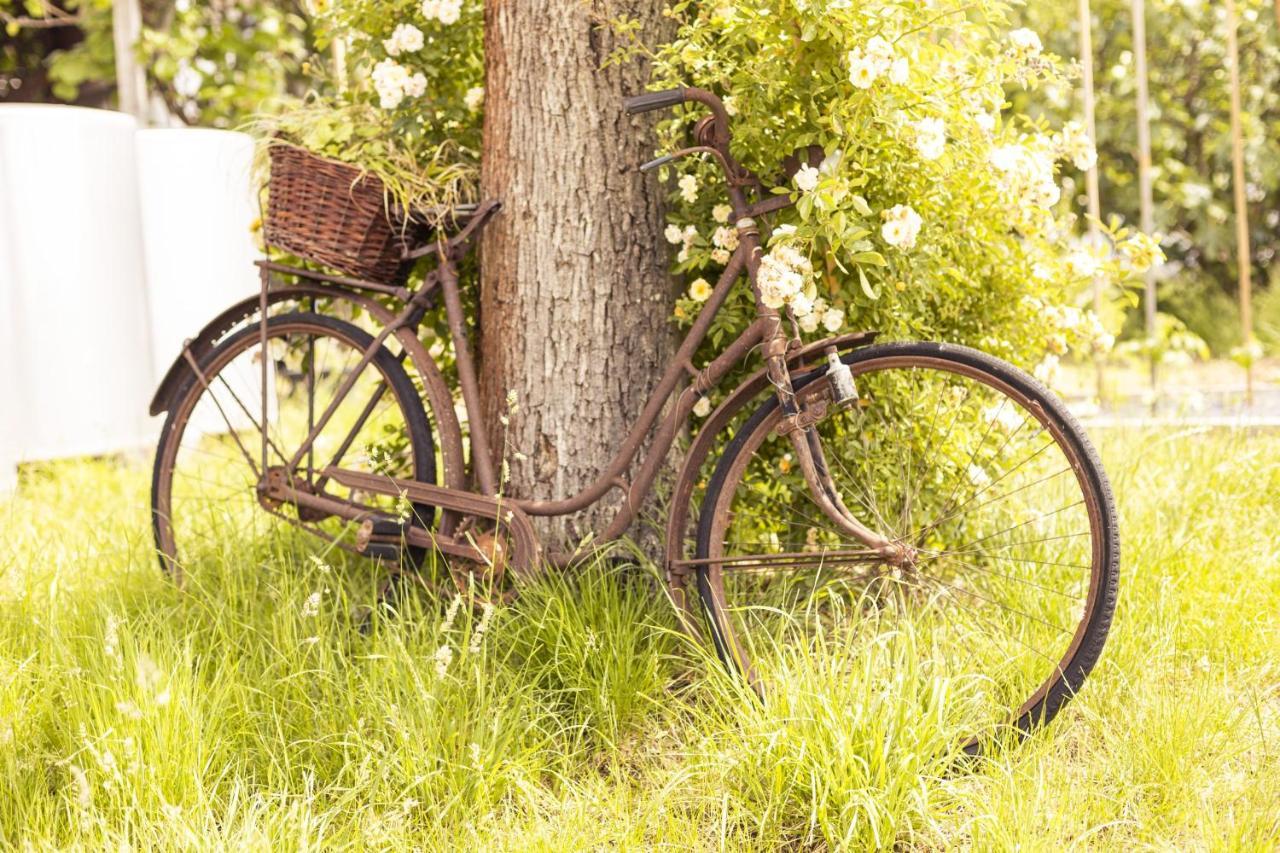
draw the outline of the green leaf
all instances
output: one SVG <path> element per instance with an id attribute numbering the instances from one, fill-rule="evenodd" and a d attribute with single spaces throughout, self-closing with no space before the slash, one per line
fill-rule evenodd
<path id="1" fill-rule="evenodd" d="M 871 285 L 863 269 L 859 266 L 857 269 L 860 285 L 863 292 L 868 298 L 874 301 L 878 299 L 878 294 Z"/>
<path id="2" fill-rule="evenodd" d="M 866 263 L 881 267 L 887 266 L 887 262 L 883 256 L 879 253 L 874 251 L 862 251 L 851 256 L 850 260 L 855 263 Z"/>

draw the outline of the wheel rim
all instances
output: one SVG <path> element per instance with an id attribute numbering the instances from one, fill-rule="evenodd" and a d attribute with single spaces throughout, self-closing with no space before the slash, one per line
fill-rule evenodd
<path id="1" fill-rule="evenodd" d="M 323 318 L 273 318 L 269 327 L 268 411 L 268 467 L 295 486 L 349 501 L 385 515 L 414 516 L 429 525 L 434 510 L 388 497 L 356 494 L 324 478 L 322 472 L 329 464 L 434 483 L 437 461 L 425 414 L 409 380 L 393 357 L 384 350 L 358 376 L 351 390 L 318 435 L 314 447 L 293 469 L 287 465 L 309 431 L 320 419 L 345 375 L 355 366 L 372 339 L 358 328 Z M 181 583 L 185 567 L 207 547 L 218 548 L 229 531 L 254 539 L 287 527 L 305 529 L 348 550 L 354 549 L 354 524 L 261 499 L 256 489 L 262 472 L 261 451 L 262 400 L 259 334 L 256 327 L 242 331 L 217 348 L 200 368 L 210 387 L 194 377 L 174 405 L 157 454 L 153 499 L 153 519 L 162 565 Z"/>
<path id="2" fill-rule="evenodd" d="M 975 733 L 1013 721 L 1024 730 L 1047 710 L 1050 691 L 1063 686 L 1098 605 L 1102 564 L 1107 560 L 1101 492 L 1089 478 L 1084 451 L 1038 397 L 981 368 L 947 358 L 900 354 L 850 364 L 862 397 L 859 407 L 829 418 L 818 427 L 834 480 L 853 513 L 872 526 L 911 543 L 921 554 L 912 574 L 886 567 L 860 544 L 835 535 L 795 471 L 786 471 L 785 439 L 772 433 L 782 417 L 775 405 L 757 414 L 735 441 L 737 451 L 712 480 L 720 485 L 699 526 L 697 574 L 719 652 L 754 682 L 762 660 L 780 655 L 779 639 L 811 641 L 818 632 L 881 634 L 888 616 L 915 619 L 910 629 L 927 637 L 937 653 L 940 635 L 950 631 L 952 649 L 942 650 L 951 672 L 935 672 L 934 678 L 957 679 L 965 675 L 958 652 L 966 641 L 970 670 L 989 669 L 1010 686 L 989 691 L 1015 701 L 991 702 Z M 828 393 L 825 377 L 806 384 L 801 397 L 812 400 Z M 988 635 L 1007 634 L 1000 663 L 995 643 L 976 643 Z M 993 455 L 1017 461 L 1021 450 L 1028 459 L 1005 470 L 994 466 Z M 924 494 L 919 477 L 926 470 L 943 474 Z M 869 599 L 878 607 L 873 619 L 866 613 Z M 1004 615 L 993 623 L 991 613 L 999 608 Z"/>

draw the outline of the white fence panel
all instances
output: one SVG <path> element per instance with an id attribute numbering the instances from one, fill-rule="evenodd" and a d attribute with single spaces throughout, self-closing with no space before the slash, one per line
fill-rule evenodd
<path id="1" fill-rule="evenodd" d="M 138 173 L 151 323 L 152 353 L 159 373 L 180 355 L 184 341 L 229 305 L 258 291 L 257 269 L 253 264 L 258 252 L 250 229 L 258 212 L 252 184 L 253 140 L 247 134 L 209 129 L 150 129 L 137 132 Z M 242 401 L 260 401 L 258 371 L 249 371 L 255 378 L 234 392 Z M 234 403 L 228 399 L 225 411 L 237 421 L 237 428 L 249 426 Z M 226 428 L 219 417 L 217 422 L 194 423 L 192 427 L 208 432 Z"/>
<path id="2" fill-rule="evenodd" d="M 9 242 L 11 274 L 1 285 L 11 303 L 12 349 L 17 367 L 16 430 L 21 460 L 110 453 L 149 445 L 153 433 L 145 410 L 156 378 L 152 359 L 139 208 L 134 119 L 119 113 L 62 106 L 0 105 L 0 167 Z"/>

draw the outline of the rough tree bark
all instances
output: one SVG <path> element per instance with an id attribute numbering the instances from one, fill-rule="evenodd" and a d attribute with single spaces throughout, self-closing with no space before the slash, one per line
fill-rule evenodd
<path id="1" fill-rule="evenodd" d="M 486 85 L 482 177 L 483 195 L 501 199 L 505 210 L 485 231 L 482 250 L 480 351 L 486 409 L 495 432 L 509 390 L 520 400 L 506 430 L 505 453 L 512 475 L 507 494 L 548 499 L 569 497 L 600 474 L 650 393 L 672 344 L 669 323 L 674 294 L 662 240 L 661 188 L 635 168 L 653 152 L 652 117 L 627 118 L 621 108 L 622 97 L 643 91 L 647 71 L 638 64 L 600 69 L 616 43 L 604 21 L 621 13 L 643 22 L 641 38 L 659 40 L 664 32 L 663 4 L 645 0 L 488 0 L 485 13 Z M 622 495 L 615 490 L 595 509 L 570 518 L 543 522 L 540 531 L 551 545 L 566 546 L 608 520 Z M 503 436 L 496 435 L 495 454 L 504 446 Z"/>

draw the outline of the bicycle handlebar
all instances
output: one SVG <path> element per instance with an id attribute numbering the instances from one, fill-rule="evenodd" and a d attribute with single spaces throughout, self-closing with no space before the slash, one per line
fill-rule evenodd
<path id="1" fill-rule="evenodd" d="M 710 136 L 699 141 L 721 149 L 728 145 L 730 138 L 728 114 L 721 99 L 712 92 L 700 88 L 682 86 L 667 90 L 646 93 L 624 99 L 623 103 L 625 112 L 631 115 L 680 105 L 689 102 L 701 103 L 710 109 L 714 120 Z"/>
<path id="2" fill-rule="evenodd" d="M 625 112 L 630 115 L 676 106 L 685 102 L 685 87 L 678 87 L 673 89 L 646 93 L 639 95 L 625 98 L 623 102 Z"/>

